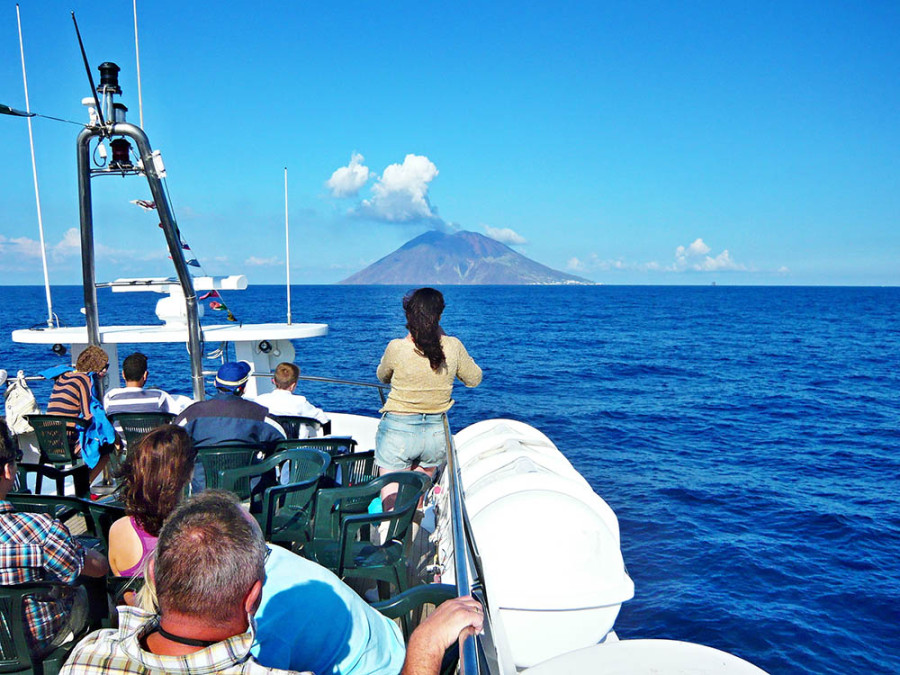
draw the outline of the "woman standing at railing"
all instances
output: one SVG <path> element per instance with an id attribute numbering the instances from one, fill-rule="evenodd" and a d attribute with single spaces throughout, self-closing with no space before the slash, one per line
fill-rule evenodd
<path id="1" fill-rule="evenodd" d="M 435 469 L 446 461 L 443 417 L 454 402 L 451 397 L 454 380 L 458 377 L 467 387 L 476 387 L 482 380 L 482 371 L 467 352 L 461 341 L 444 333 L 439 323 L 445 306 L 443 295 L 434 288 L 421 288 L 404 297 L 403 304 L 409 332 L 405 338 L 392 340 L 388 345 L 377 369 L 378 380 L 392 385 L 387 400 L 381 411 L 383 415 L 376 436 L 375 458 L 382 474 L 402 470 L 417 470 L 433 476 Z M 383 509 L 388 510 L 393 507 L 395 495 L 385 491 L 382 495 Z"/>

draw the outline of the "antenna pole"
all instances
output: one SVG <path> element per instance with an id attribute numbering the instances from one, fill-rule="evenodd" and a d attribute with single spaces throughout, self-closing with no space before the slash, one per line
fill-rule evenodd
<path id="1" fill-rule="evenodd" d="M 93 78 L 86 53 L 80 33 L 74 11 L 71 14 L 76 32 L 84 64 L 91 88 L 101 127 L 106 125 L 106 124 Z"/>
<path id="2" fill-rule="evenodd" d="M 287 323 L 289 326 L 292 322 L 291 317 L 291 296 L 290 273 L 290 257 L 289 234 L 288 205 L 288 171 L 286 166 L 284 172 L 285 211 L 285 230 L 286 252 L 286 273 L 287 295 Z"/>
<path id="3" fill-rule="evenodd" d="M 33 176 L 38 221 L 41 252 L 48 314 L 47 323 L 48 328 L 53 328 L 53 313 L 44 235 L 42 219 L 42 213 L 36 164 L 31 116 L 27 117 Z M 25 62 L 23 36 L 22 32 L 19 3 L 16 6 L 21 59 L 26 107 L 26 112 L 30 114 L 30 107 Z"/>
<path id="4" fill-rule="evenodd" d="M 139 113 L 140 127 L 144 129 L 141 80 L 140 62 L 138 36 L 138 31 L 137 8 L 136 4 L 137 0 L 133 0 L 134 31 L 135 37 L 136 72 L 137 76 L 139 107 Z"/>

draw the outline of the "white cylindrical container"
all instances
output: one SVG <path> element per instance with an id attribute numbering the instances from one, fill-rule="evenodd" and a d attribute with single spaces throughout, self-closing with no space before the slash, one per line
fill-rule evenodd
<path id="1" fill-rule="evenodd" d="M 547 437 L 527 425 L 509 420 L 489 420 L 460 431 L 456 437 L 464 501 L 483 566 L 485 586 L 492 612 L 498 615 L 506 635 L 494 637 L 506 643 L 517 668 L 526 668 L 563 653 L 601 642 L 611 630 L 622 602 L 633 597 L 634 586 L 625 569 L 619 545 L 618 521 L 609 506 L 596 494 Z M 444 544 L 442 557 L 446 580 L 453 575 L 452 558 Z M 446 521 L 446 509 L 442 509 L 442 518 Z"/>

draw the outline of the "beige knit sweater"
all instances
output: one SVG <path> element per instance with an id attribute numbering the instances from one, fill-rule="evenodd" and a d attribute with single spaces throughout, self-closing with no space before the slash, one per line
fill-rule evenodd
<path id="1" fill-rule="evenodd" d="M 458 377 L 467 387 L 476 387 L 482 381 L 482 370 L 469 355 L 459 339 L 446 335 L 440 338 L 446 361 L 445 366 L 438 372 L 433 371 L 427 358 L 416 352 L 416 347 L 411 338 L 395 339 L 389 343 L 377 369 L 377 377 L 382 382 L 391 384 L 390 394 L 381 412 L 428 413 L 445 413 L 454 403 L 451 397 L 454 380 Z"/>

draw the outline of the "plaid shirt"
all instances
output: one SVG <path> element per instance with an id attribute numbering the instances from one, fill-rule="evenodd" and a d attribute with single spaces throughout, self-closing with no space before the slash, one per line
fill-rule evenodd
<path id="1" fill-rule="evenodd" d="M 228 675 L 271 675 L 292 672 L 266 668 L 258 664 L 249 653 L 255 637 L 252 623 L 248 631 L 184 656 L 157 655 L 141 648 L 141 639 L 154 630 L 158 624 L 159 617 L 134 607 L 120 606 L 119 611 L 119 627 L 115 629 L 102 629 L 91 634 L 82 640 L 71 653 L 59 675 L 118 675 L 160 673 L 182 673 L 203 674 L 222 673 Z"/>
<path id="2" fill-rule="evenodd" d="M 81 573 L 84 563 L 84 550 L 61 522 L 45 514 L 16 513 L 12 504 L 0 499 L 0 586 L 39 581 L 56 581 L 72 585 Z M 26 599 L 24 610 L 26 624 L 29 629 L 30 645 L 35 653 L 40 654 L 66 623 L 75 597 L 74 590 L 61 589 L 53 598 L 36 595 Z"/>

